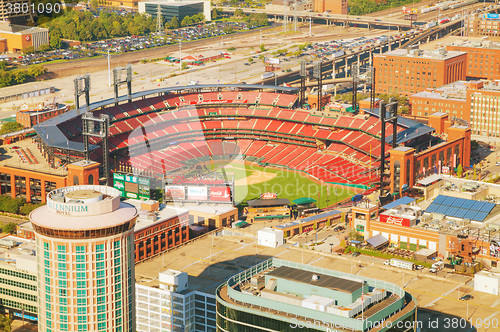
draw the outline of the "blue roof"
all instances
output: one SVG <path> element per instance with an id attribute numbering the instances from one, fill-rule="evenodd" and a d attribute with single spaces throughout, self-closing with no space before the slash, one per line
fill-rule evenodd
<path id="1" fill-rule="evenodd" d="M 415 201 L 415 199 L 408 197 L 404 196 L 406 197 L 402 197 L 390 203 L 383 206 L 382 208 L 385 209 L 391 209 L 399 205 L 404 204 L 406 205 L 411 203 Z"/>
<path id="2" fill-rule="evenodd" d="M 495 204 L 493 203 L 471 200 L 442 195 L 438 195 L 425 211 L 426 212 L 434 212 L 443 214 L 448 216 L 473 220 L 476 221 L 484 221 L 488 215 L 495 206 Z"/>

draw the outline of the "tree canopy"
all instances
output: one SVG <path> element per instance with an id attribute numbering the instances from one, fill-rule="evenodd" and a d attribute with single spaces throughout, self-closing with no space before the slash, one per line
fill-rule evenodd
<path id="1" fill-rule="evenodd" d="M 152 17 L 148 17 L 144 14 L 130 13 L 124 16 L 113 13 L 103 12 L 96 19 L 91 12 L 69 11 L 64 15 L 56 18 L 44 24 L 51 32 L 51 36 L 59 36 L 59 38 L 83 41 L 90 41 L 132 35 L 144 35 L 156 29 L 156 20 Z"/>
<path id="2" fill-rule="evenodd" d="M 24 128 L 20 123 L 16 122 L 8 122 L 4 124 L 3 124 L 0 130 L 0 134 L 4 134 L 14 132 L 18 130 L 20 130 Z"/>

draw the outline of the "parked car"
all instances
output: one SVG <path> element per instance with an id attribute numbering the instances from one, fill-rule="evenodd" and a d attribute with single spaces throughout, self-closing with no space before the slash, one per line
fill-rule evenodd
<path id="1" fill-rule="evenodd" d="M 474 299 L 474 297 L 472 295 L 468 294 L 465 295 L 460 298 L 461 301 L 466 301 Z"/>
<path id="2" fill-rule="evenodd" d="M 353 252 L 352 255 L 353 257 L 357 257 L 361 255 L 361 253 L 359 252 Z"/>

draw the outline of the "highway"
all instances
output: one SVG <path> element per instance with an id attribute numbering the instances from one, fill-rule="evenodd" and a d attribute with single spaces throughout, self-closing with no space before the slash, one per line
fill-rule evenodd
<path id="1" fill-rule="evenodd" d="M 410 27 L 410 22 L 403 19 L 393 19 L 390 23 L 387 21 L 383 21 L 378 18 L 367 16 L 339 15 L 341 14 L 326 14 L 311 12 L 301 12 L 297 11 L 297 16 L 301 21 L 310 20 L 308 19 L 327 21 L 331 23 L 336 22 L 348 22 L 352 24 L 356 24 L 375 25 L 381 27 L 386 27 L 389 25 L 408 28 Z M 272 11 L 264 9 L 238 8 L 236 7 L 222 7 L 222 12 L 233 12 L 237 9 L 241 9 L 246 14 L 266 13 L 270 17 L 283 17 L 284 15 L 283 11 Z M 287 13 L 289 20 L 293 18 L 294 13 L 291 11 Z"/>

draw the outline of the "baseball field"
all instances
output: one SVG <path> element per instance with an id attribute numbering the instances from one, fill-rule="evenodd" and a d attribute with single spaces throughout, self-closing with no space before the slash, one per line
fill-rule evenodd
<path id="1" fill-rule="evenodd" d="M 258 198 L 261 193 L 270 192 L 277 193 L 279 198 L 286 198 L 291 201 L 303 197 L 311 197 L 319 202 L 318 207 L 323 208 L 341 201 L 355 194 L 359 189 L 325 183 L 314 178 L 304 172 L 293 171 L 284 168 L 268 167 L 262 167 L 255 163 L 237 161 L 233 161 L 229 163 L 215 162 L 212 166 L 220 172 L 233 173 L 235 181 L 235 193 L 236 203 Z"/>

